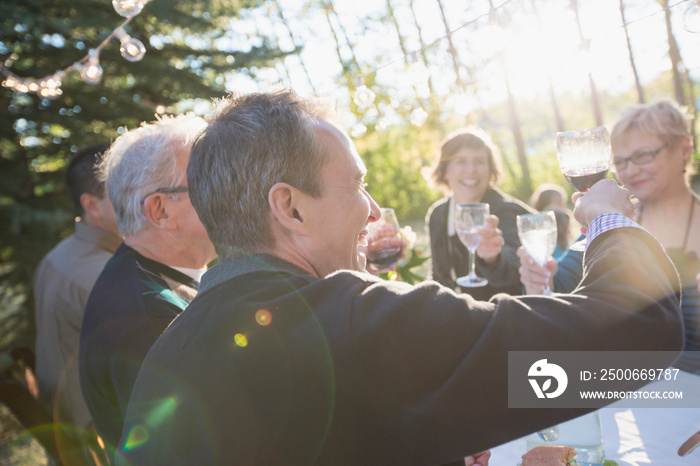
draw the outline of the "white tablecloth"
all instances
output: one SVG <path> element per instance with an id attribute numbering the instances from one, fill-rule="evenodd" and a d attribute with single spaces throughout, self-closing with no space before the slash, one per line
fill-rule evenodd
<path id="1" fill-rule="evenodd" d="M 700 376 L 679 371 L 679 377 L 683 377 L 694 389 L 692 394 L 684 390 L 684 404 L 689 408 L 638 408 L 618 407 L 619 403 L 614 403 L 600 410 L 605 450 L 605 458 L 614 460 L 621 466 L 655 465 L 664 466 L 700 465 L 700 446 L 684 458 L 677 455 L 679 446 L 700 429 Z M 520 462 L 522 454 L 526 451 L 525 439 L 521 438 L 492 449 L 491 466 L 515 466 Z M 646 388 L 654 386 L 650 384 Z"/>

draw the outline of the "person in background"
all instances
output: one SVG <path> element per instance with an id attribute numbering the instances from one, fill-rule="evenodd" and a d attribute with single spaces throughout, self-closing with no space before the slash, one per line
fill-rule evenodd
<path id="1" fill-rule="evenodd" d="M 520 245 L 516 221 L 517 215 L 534 212 L 528 205 L 500 191 L 496 186 L 501 176 L 496 150 L 486 135 L 475 129 L 456 131 L 447 136 L 441 144 L 430 173 L 430 183 L 443 190 L 446 196 L 431 206 L 426 217 L 426 226 L 429 234 L 431 250 L 431 279 L 453 289 L 460 289 L 455 282 L 456 278 L 468 274 L 469 252 L 459 239 L 454 228 L 454 208 L 458 203 L 481 202 L 489 204 L 491 216 L 488 220 L 488 226 L 481 231 L 482 238 L 476 253 L 476 271 L 478 275 L 487 279 L 489 284 L 480 288 L 465 288 L 460 290 L 480 299 L 487 299 L 500 291 L 515 295 L 522 293 L 518 273 L 519 263 L 516 250 Z"/>
<path id="2" fill-rule="evenodd" d="M 125 133 L 117 138 L 107 152 L 100 166 L 100 173 L 115 211 L 119 230 L 124 236 L 124 243 L 107 263 L 98 278 L 87 302 L 80 338 L 80 380 L 84 396 L 98 432 L 106 443 L 108 453 L 112 453 L 119 439 L 127 403 L 142 360 L 155 340 L 196 294 L 201 276 L 216 255 L 208 236 L 189 200 L 186 171 L 191 145 L 196 135 L 206 124 L 202 118 L 184 115 L 177 117 L 165 117 Z"/>
<path id="3" fill-rule="evenodd" d="M 692 145 L 690 130 L 690 119 L 685 110 L 670 100 L 662 100 L 652 103 L 632 106 L 624 110 L 610 132 L 614 169 L 620 181 L 637 200 L 636 219 L 661 242 L 681 276 L 682 303 L 685 331 L 685 352 L 675 365 L 685 370 L 700 373 L 700 291 L 697 280 L 700 269 L 700 235 L 692 233 L 700 230 L 700 199 L 689 187 Z M 582 273 L 581 267 L 570 267 L 564 270 L 557 270 L 556 264 L 550 261 L 546 270 L 526 258 L 527 252 L 520 251 L 522 265 L 521 276 L 528 292 L 537 292 L 550 276 L 554 277 L 553 291 L 569 291 L 557 285 L 557 279 L 578 283 Z"/>
<path id="4" fill-rule="evenodd" d="M 205 273 L 198 295 L 161 335 L 146 356 L 132 392 L 117 457 L 117 465 L 243 464 L 252 465 L 392 465 L 487 464 L 489 453 L 476 453 L 584 413 L 586 409 L 508 409 L 508 351 L 667 350 L 663 363 L 670 364 L 682 347 L 682 328 L 674 268 L 655 239 L 623 214 L 634 210 L 627 191 L 611 180 L 601 181 L 582 198 L 576 210 L 577 221 L 589 227 L 585 285 L 577 295 L 513 297 L 502 293 L 483 303 L 430 281 L 415 286 L 378 278 L 365 272 L 366 258 L 357 248 L 366 242 L 369 224 L 381 219 L 381 211 L 365 188 L 365 167 L 349 137 L 332 122 L 330 110 L 287 90 L 270 93 L 232 96 L 220 102 L 210 122 L 194 144 L 188 171 L 190 198 L 216 247 L 221 261 Z M 617 381 L 610 389 L 633 389 L 642 382 Z"/>
<path id="5" fill-rule="evenodd" d="M 567 195 L 565 190 L 559 185 L 548 183 L 543 183 L 535 190 L 530 198 L 529 203 L 534 209 L 540 212 L 552 210 L 554 212 L 557 225 L 557 240 L 555 249 L 552 255 L 557 261 L 563 257 L 567 250 L 571 242 L 571 214 L 567 207 Z"/>
<path id="6" fill-rule="evenodd" d="M 538 211 L 553 210 L 561 209 L 562 210 L 567 208 L 567 199 L 568 197 L 564 188 L 558 185 L 550 183 L 543 183 L 537 187 L 531 196 L 528 204 Z"/>
<path id="7" fill-rule="evenodd" d="M 78 370 L 78 349 L 83 315 L 90 291 L 104 266 L 122 241 L 117 228 L 114 211 L 96 172 L 97 164 L 108 145 L 91 145 L 80 150 L 70 159 L 65 175 L 65 185 L 77 215 L 74 233 L 60 242 L 40 262 L 35 272 L 33 283 L 36 329 L 36 377 L 39 390 L 39 402 L 51 413 L 60 431 L 76 444 L 77 450 L 71 453 L 63 449 L 70 442 L 60 442 L 60 453 L 67 464 L 79 464 L 79 457 L 89 434 L 92 420 L 81 391 Z"/>
<path id="8" fill-rule="evenodd" d="M 637 221 L 656 237 L 663 246 L 680 274 L 682 289 L 682 306 L 685 330 L 685 351 L 676 366 L 700 373 L 700 300 L 695 279 L 700 269 L 700 211 L 700 197 L 690 189 L 692 142 L 690 118 L 686 111 L 670 100 L 664 99 L 652 103 L 632 106 L 623 111 L 611 132 L 611 141 L 614 169 L 620 181 L 638 201 L 637 212 Z"/>

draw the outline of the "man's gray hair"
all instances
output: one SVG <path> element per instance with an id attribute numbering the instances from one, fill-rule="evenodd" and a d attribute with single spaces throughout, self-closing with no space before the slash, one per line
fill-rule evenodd
<path id="1" fill-rule="evenodd" d="M 313 197 L 321 196 L 322 190 L 320 171 L 327 158 L 327 149 L 317 138 L 313 128 L 323 121 L 329 121 L 333 114 L 328 103 L 303 99 L 290 90 L 282 90 L 271 93 L 259 93 L 248 95 L 233 94 L 217 102 L 217 107 L 207 126 L 194 143 L 188 168 L 188 182 L 190 189 L 190 199 L 217 250 L 220 261 L 243 255 L 269 251 L 274 245 L 269 223 L 268 193 L 275 183 L 284 182 Z"/>
<path id="2" fill-rule="evenodd" d="M 105 183 L 107 194 L 114 208 L 120 234 L 124 236 L 140 232 L 148 226 L 148 220 L 144 213 L 142 201 L 146 195 L 158 189 L 181 186 L 185 177 L 177 173 L 175 153 L 181 146 L 189 147 L 199 132 L 207 125 L 203 118 L 190 114 L 173 117 L 162 117 L 151 123 L 144 122 L 140 127 L 126 132 L 116 139 L 105 154 L 99 168 L 100 177 Z"/>

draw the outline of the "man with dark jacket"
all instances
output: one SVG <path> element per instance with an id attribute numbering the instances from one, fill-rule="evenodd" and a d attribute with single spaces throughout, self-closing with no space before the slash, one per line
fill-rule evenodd
<path id="1" fill-rule="evenodd" d="M 669 365 L 682 347 L 682 327 L 678 299 L 672 288 L 678 277 L 657 241 L 624 215 L 633 211 L 628 192 L 609 179 L 598 183 L 580 199 L 575 217 L 590 230 L 584 284 L 576 295 L 517 297 L 499 295 L 489 302 L 480 302 L 430 281 L 416 286 L 381 280 L 365 273 L 365 257 L 357 248 L 366 241 L 367 225 L 380 219 L 380 209 L 364 188 L 365 167 L 348 136 L 333 124 L 323 109 L 289 91 L 227 98 L 194 144 L 188 172 L 191 199 L 222 260 L 204 275 L 198 295 L 157 341 L 145 359 L 129 403 L 116 464 L 377 465 L 427 465 L 458 461 L 486 465 L 489 456 L 483 450 L 585 413 L 592 409 L 508 409 L 508 351 L 665 350 L 673 352 L 663 362 Z"/>

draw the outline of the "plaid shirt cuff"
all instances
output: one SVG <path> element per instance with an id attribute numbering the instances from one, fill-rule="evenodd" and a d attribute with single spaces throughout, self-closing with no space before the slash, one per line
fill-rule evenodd
<path id="1" fill-rule="evenodd" d="M 587 230 L 586 238 L 587 236 L 586 248 L 601 234 L 616 228 L 628 227 L 643 228 L 637 223 L 631 219 L 620 213 L 605 213 L 607 214 L 602 214 L 595 218 Z"/>

